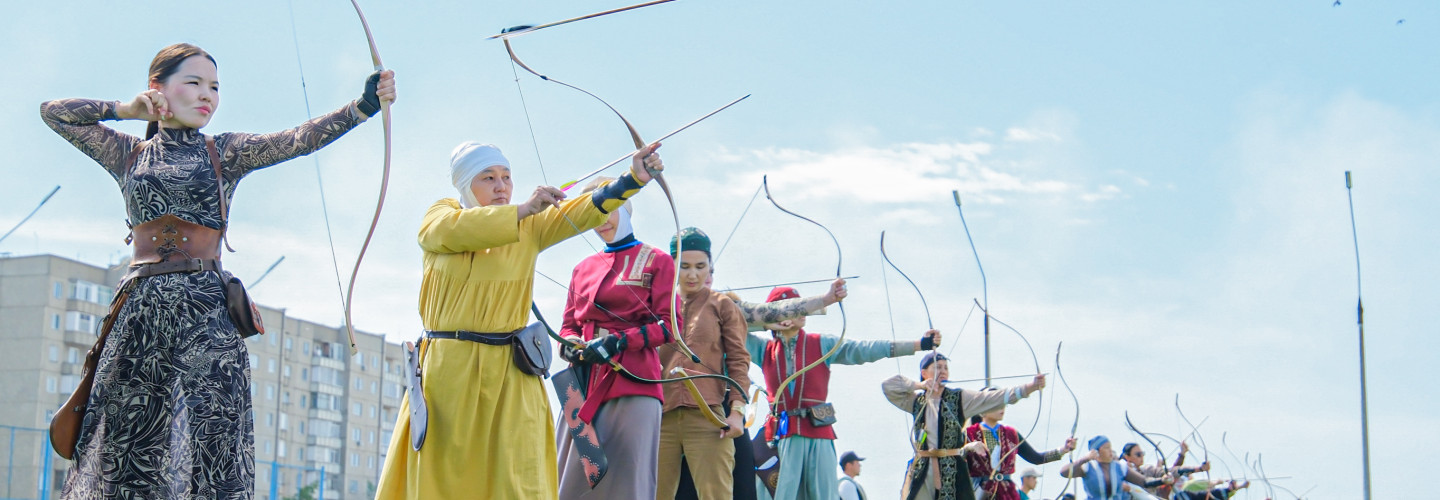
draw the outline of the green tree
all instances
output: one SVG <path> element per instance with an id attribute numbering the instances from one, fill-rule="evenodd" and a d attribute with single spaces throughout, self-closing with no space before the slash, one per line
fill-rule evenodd
<path id="1" fill-rule="evenodd" d="M 316 493 L 318 489 L 318 483 L 313 482 L 299 489 L 294 496 L 284 497 L 284 500 L 316 500 Z"/>

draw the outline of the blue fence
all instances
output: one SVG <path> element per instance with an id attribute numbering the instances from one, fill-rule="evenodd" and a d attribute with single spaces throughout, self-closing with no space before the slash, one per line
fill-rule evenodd
<path id="1" fill-rule="evenodd" d="M 3 470 L 4 483 L 2 500 L 24 500 L 41 499 L 48 500 L 54 496 L 51 474 L 55 455 L 50 449 L 48 429 L 43 429 L 0 425 L 0 437 L 5 438 Z"/>

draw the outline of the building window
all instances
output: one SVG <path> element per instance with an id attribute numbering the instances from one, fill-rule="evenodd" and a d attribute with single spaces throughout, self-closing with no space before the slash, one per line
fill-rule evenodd
<path id="1" fill-rule="evenodd" d="M 286 441 L 279 441 L 277 446 L 278 448 L 278 457 L 286 457 Z"/>
<path id="2" fill-rule="evenodd" d="M 359 445 L 361 441 L 361 433 L 360 429 L 356 428 L 352 428 L 352 439 Z"/>
<path id="3" fill-rule="evenodd" d="M 358 467 L 359 463 L 359 458 L 358 454 L 351 453 L 350 456 L 350 465 Z M 358 491 L 357 481 L 352 481 L 352 491 Z"/>
<path id="4" fill-rule="evenodd" d="M 283 391 L 282 394 L 282 401 L 281 399 L 282 404 L 287 404 L 287 406 L 290 402 L 290 392 L 288 391 Z"/>
<path id="5" fill-rule="evenodd" d="M 78 376 L 74 375 L 62 375 L 60 382 L 60 391 L 65 392 L 72 392 L 78 385 Z"/>
<path id="6" fill-rule="evenodd" d="M 302 381 L 308 381 L 308 369 L 302 367 L 301 372 L 301 377 Z"/>
<path id="7" fill-rule="evenodd" d="M 367 464 L 367 468 L 371 470 L 374 470 L 375 466 L 374 461 L 375 456 L 367 456 L 366 459 Z"/>
<path id="8" fill-rule="evenodd" d="M 282 413 L 279 416 L 279 426 L 280 430 L 288 430 L 288 414 Z"/>
<path id="9" fill-rule="evenodd" d="M 78 362 L 78 349 L 71 347 L 67 351 L 67 362 L 73 364 Z"/>
<path id="10" fill-rule="evenodd" d="M 371 390 L 372 394 L 377 394 L 378 392 L 378 382 L 376 381 L 372 381 L 371 384 Z"/>
<path id="11" fill-rule="evenodd" d="M 308 355 L 310 354 L 310 342 L 307 340 L 302 342 L 302 353 Z"/>
<path id="12" fill-rule="evenodd" d="M 271 373 L 275 373 L 277 368 L 277 364 L 276 360 L 272 358 L 267 360 L 268 371 Z"/>
<path id="13" fill-rule="evenodd" d="M 265 416 L 266 427 L 273 427 L 274 423 L 274 413 L 267 413 Z"/>
<path id="14" fill-rule="evenodd" d="M 62 282 L 56 281 L 53 285 L 53 294 L 54 298 L 59 299 L 64 298 L 64 286 Z"/>
<path id="15" fill-rule="evenodd" d="M 275 392 L 275 386 L 272 384 L 266 384 L 266 400 L 274 400 Z"/>
<path id="16" fill-rule="evenodd" d="M 354 381 L 354 388 L 358 391 L 363 389 L 363 381 L 357 377 Z"/>
<path id="17" fill-rule="evenodd" d="M 59 361 L 59 350 L 58 346 L 52 345 L 49 348 L 49 358 L 50 362 L 54 363 Z"/>
<path id="18" fill-rule="evenodd" d="M 283 366 L 282 373 L 284 377 L 290 377 L 291 371 L 291 365 L 287 364 Z"/>
<path id="19" fill-rule="evenodd" d="M 264 445 L 265 453 L 272 453 L 273 449 L 272 443 L 269 439 L 265 440 Z"/>
<path id="20" fill-rule="evenodd" d="M 300 399 L 300 407 L 303 408 L 308 408 L 307 401 L 307 395 L 305 394 L 301 394 Z"/>
<path id="21" fill-rule="evenodd" d="M 305 433 L 305 421 L 301 420 L 303 421 L 298 422 L 298 432 L 302 435 L 306 434 Z M 303 451 L 299 454 L 303 457 Z"/>
<path id="22" fill-rule="evenodd" d="M 60 330 L 61 326 L 61 319 L 59 314 L 52 314 L 51 328 L 55 330 Z"/>
<path id="23" fill-rule="evenodd" d="M 292 340 L 294 339 L 287 337 L 284 341 L 284 349 L 288 351 L 293 349 L 292 348 Z"/>
<path id="24" fill-rule="evenodd" d="M 52 394 L 57 392 L 57 379 L 50 375 L 47 379 L 46 384 L 47 392 L 52 393 Z"/>
<path id="25" fill-rule="evenodd" d="M 76 331 L 96 334 L 101 324 L 101 317 L 74 311 L 70 311 L 66 313 L 66 329 L 69 331 Z"/>
<path id="26" fill-rule="evenodd" d="M 362 406 L 358 403 L 354 403 L 352 406 L 352 415 L 357 416 L 362 416 Z"/>
<path id="27" fill-rule="evenodd" d="M 369 439 L 369 443 L 373 444 L 374 442 L 375 444 L 375 431 L 372 430 L 368 432 Z"/>

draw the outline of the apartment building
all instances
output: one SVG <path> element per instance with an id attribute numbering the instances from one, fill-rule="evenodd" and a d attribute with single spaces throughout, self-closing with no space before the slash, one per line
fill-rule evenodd
<path id="1" fill-rule="evenodd" d="M 276 500 L 294 496 L 300 488 L 323 481 L 323 499 L 372 499 L 403 392 L 401 346 L 385 342 L 383 335 L 356 331 L 358 353 L 351 355 L 344 326 L 332 326 L 289 316 L 284 308 L 260 307 L 268 333 L 248 339 L 254 421 L 257 499 Z M 123 267 L 106 268 L 52 255 L 0 257 L 0 403 L 0 461 L 9 453 L 8 462 L 0 462 L 1 497 L 56 498 L 70 463 L 50 452 L 42 430 L 48 427 L 49 418 L 79 382 L 84 355 L 94 342 Z"/>

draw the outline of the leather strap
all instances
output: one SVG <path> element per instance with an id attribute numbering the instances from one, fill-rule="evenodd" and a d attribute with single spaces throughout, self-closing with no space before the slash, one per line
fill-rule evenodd
<path id="1" fill-rule="evenodd" d="M 934 450 L 920 450 L 916 451 L 916 456 L 922 458 L 936 458 L 960 456 L 963 452 L 962 449 L 936 449 Z"/>
<path id="2" fill-rule="evenodd" d="M 221 160 L 213 137 L 206 134 L 205 138 L 207 150 L 215 176 L 217 188 L 217 199 L 221 216 L 221 240 L 228 251 L 232 253 L 236 251 L 228 244 L 228 217 L 226 197 L 223 187 L 223 179 L 221 169 Z"/>
<path id="3" fill-rule="evenodd" d="M 514 332 L 500 333 L 488 333 L 464 331 L 426 331 L 424 334 L 425 338 L 461 340 L 496 346 L 503 346 L 513 344 L 515 336 Z"/>
<path id="4" fill-rule="evenodd" d="M 125 282 L 129 280 L 165 274 L 186 272 L 190 273 L 204 271 L 210 271 L 221 272 L 222 268 L 219 260 L 191 259 L 178 260 L 154 263 L 145 263 L 131 266 L 129 271 L 121 281 Z"/>

